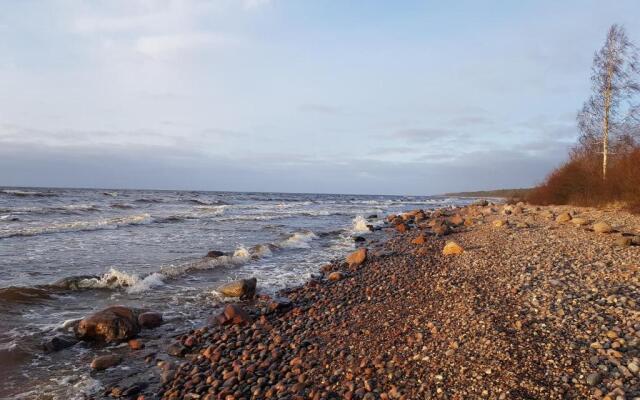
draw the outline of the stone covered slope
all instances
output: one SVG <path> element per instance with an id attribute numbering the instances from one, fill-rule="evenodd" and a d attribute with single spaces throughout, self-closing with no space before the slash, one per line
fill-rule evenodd
<path id="1" fill-rule="evenodd" d="M 337 270 L 343 274 L 336 280 L 318 279 L 286 294 L 294 306 L 270 311 L 265 300 L 245 304 L 254 318 L 250 324 L 205 327 L 181 338 L 189 347 L 188 360 L 175 365 L 165 364 L 163 396 L 169 398 L 249 399 L 254 398 L 362 398 L 366 399 L 405 398 L 494 398 L 517 399 L 548 398 L 633 398 L 640 395 L 638 369 L 640 353 L 640 246 L 614 246 L 622 232 L 637 233 L 640 223 L 636 217 L 614 213 L 609 215 L 591 210 L 578 210 L 588 224 L 558 223 L 555 217 L 571 209 L 540 209 L 523 205 L 514 207 L 478 207 L 393 219 L 394 224 L 407 223 L 400 234 L 389 228 L 390 239 L 383 243 L 370 243 L 366 262 L 360 265 L 333 264 L 323 269 L 326 276 Z M 592 223 L 603 218 L 621 232 L 600 235 L 590 230 Z M 461 255 L 443 256 L 441 252 L 447 240 L 454 240 L 465 249 Z M 423 244 L 411 243 L 421 232 L 427 237 Z"/>

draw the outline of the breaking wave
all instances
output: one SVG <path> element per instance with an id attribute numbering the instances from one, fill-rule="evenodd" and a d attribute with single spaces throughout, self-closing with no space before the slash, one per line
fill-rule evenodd
<path id="1" fill-rule="evenodd" d="M 92 221 L 80 221 L 60 223 L 56 223 L 49 225 L 33 227 L 29 227 L 16 230 L 10 230 L 0 231 L 0 239 L 21 236 L 35 236 L 45 234 L 69 232 L 92 231 L 106 229 L 115 229 L 126 226 L 147 224 L 153 221 L 149 214 L 135 215 L 96 220 Z"/>
<path id="2" fill-rule="evenodd" d="M 353 232 L 363 233 L 370 232 L 369 226 L 370 224 L 365 218 L 359 215 L 354 218 L 353 223 Z"/>
<path id="3" fill-rule="evenodd" d="M 24 190 L 10 189 L 4 189 L 0 190 L 0 194 L 9 196 L 24 197 L 53 197 L 57 196 L 57 194 L 50 192 L 28 191 Z"/>
<path id="4" fill-rule="evenodd" d="M 301 249 L 310 248 L 310 242 L 313 240 L 319 238 L 316 234 L 310 231 L 304 232 L 297 232 L 292 235 L 281 243 L 281 247 L 290 248 Z"/>

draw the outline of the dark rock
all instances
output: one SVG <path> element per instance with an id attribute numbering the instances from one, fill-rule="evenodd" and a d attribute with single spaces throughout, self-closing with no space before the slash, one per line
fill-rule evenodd
<path id="1" fill-rule="evenodd" d="M 168 354 L 172 356 L 179 357 L 183 356 L 186 352 L 186 347 L 184 346 L 180 343 L 176 342 L 168 346 L 166 351 L 167 353 Z"/>
<path id="2" fill-rule="evenodd" d="M 225 255 L 225 253 L 221 251 L 214 250 L 207 252 L 207 257 L 213 258 L 217 258 Z"/>
<path id="3" fill-rule="evenodd" d="M 43 345 L 44 350 L 48 352 L 52 352 L 59 351 L 72 346 L 76 344 L 78 340 L 72 337 L 59 335 L 54 337 L 45 343 Z"/>
<path id="4" fill-rule="evenodd" d="M 113 342 L 127 340 L 137 335 L 140 330 L 140 326 L 138 322 L 138 314 L 136 310 L 122 306 L 112 306 L 91 315 L 81 320 L 75 328 L 76 337 L 83 340 L 92 340 L 108 342 Z"/>
<path id="5" fill-rule="evenodd" d="M 151 329 L 155 328 L 159 326 L 163 323 L 163 318 L 161 313 L 151 312 L 146 312 L 138 315 L 138 323 L 142 328 Z"/>
<path id="6" fill-rule="evenodd" d="M 378 215 L 377 214 L 374 214 L 370 215 L 366 218 L 369 219 L 377 219 L 378 217 Z"/>
<path id="7" fill-rule="evenodd" d="M 356 236 L 354 237 L 353 238 L 354 242 L 365 242 L 366 240 L 367 239 L 361 236 Z"/>
<path id="8" fill-rule="evenodd" d="M 107 355 L 95 357 L 91 363 L 91 368 L 97 370 L 102 370 L 118 365 L 122 360 L 121 356 L 115 355 Z"/>
<path id="9" fill-rule="evenodd" d="M 215 317 L 215 322 L 221 325 L 233 324 L 236 325 L 242 325 L 247 324 L 251 322 L 251 318 L 247 312 L 240 306 L 236 304 L 227 304 L 222 312 Z"/>

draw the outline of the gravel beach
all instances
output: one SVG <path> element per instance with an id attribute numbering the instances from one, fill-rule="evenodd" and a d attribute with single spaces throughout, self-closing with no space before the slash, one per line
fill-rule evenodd
<path id="1" fill-rule="evenodd" d="M 382 238 L 361 242 L 362 250 L 345 262 L 340 260 L 323 267 L 317 277 L 301 287 L 285 291 L 278 299 L 261 296 L 231 304 L 209 325 L 177 337 L 168 350 L 173 356 L 154 363 L 163 381 L 157 393 L 148 393 L 145 398 L 262 399 L 417 399 L 428 398 L 459 399 L 477 398 L 500 399 L 631 399 L 640 398 L 640 217 L 621 212 L 567 207 L 539 207 L 520 205 L 476 205 L 463 208 L 408 213 L 387 219 Z"/>

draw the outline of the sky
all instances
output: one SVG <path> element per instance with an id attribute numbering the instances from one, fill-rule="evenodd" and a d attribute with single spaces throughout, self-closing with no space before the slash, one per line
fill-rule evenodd
<path id="1" fill-rule="evenodd" d="M 160 1 L 144 0 L 75 1 L 7 1 L 0 4 L 0 186 L 78 187 L 389 194 L 435 194 L 454 191 L 532 186 L 566 158 L 567 151 L 577 138 L 575 114 L 590 94 L 590 70 L 593 53 L 601 46 L 611 23 L 623 24 L 631 40 L 640 43 L 639 1 L 467 1 L 209 0 Z"/>

